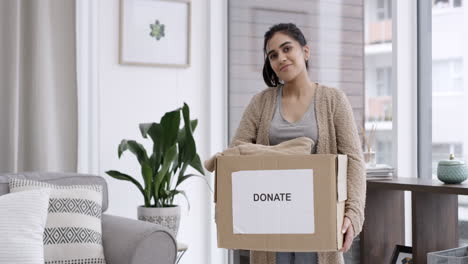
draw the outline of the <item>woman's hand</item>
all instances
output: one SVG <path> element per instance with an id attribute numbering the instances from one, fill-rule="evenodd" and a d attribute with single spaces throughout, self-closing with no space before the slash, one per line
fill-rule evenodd
<path id="1" fill-rule="evenodd" d="M 351 246 L 354 236 L 354 231 L 353 227 L 349 218 L 345 216 L 342 228 L 342 233 L 344 233 L 344 238 L 343 247 L 338 251 L 343 252 L 347 252 Z"/>

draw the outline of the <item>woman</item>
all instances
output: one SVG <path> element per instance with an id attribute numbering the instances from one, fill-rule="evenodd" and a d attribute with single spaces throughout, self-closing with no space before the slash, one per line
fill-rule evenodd
<path id="1" fill-rule="evenodd" d="M 254 96 L 245 111 L 230 147 L 246 142 L 267 145 L 274 145 L 301 136 L 307 136 L 316 143 L 311 153 L 324 154 L 348 154 L 348 174 L 347 182 L 348 198 L 345 205 L 345 216 L 342 228 L 345 237 L 343 246 L 339 252 L 293 253 L 251 252 L 251 264 L 284 264 L 288 263 L 327 264 L 344 264 L 342 252 L 346 252 L 350 248 L 353 238 L 360 233 L 363 224 L 366 186 L 365 177 L 365 170 L 359 138 L 355 124 L 352 109 L 344 93 L 337 89 L 323 86 L 310 80 L 307 72 L 310 49 L 302 32 L 293 23 L 273 25 L 265 34 L 264 43 L 265 64 L 263 70 L 263 77 L 265 82 L 269 87 Z"/>

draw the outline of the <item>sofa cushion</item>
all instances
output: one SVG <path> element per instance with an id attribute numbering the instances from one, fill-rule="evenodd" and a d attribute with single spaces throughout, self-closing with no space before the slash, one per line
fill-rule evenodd
<path id="1" fill-rule="evenodd" d="M 102 212 L 102 185 L 69 185 L 65 186 L 55 185 L 43 182 L 18 179 L 14 178 L 10 180 L 10 192 L 19 192 L 34 189 L 43 189 L 50 190 L 50 198 L 47 223 L 44 233 L 45 264 L 79 264 L 86 263 L 101 264 L 105 263 L 102 242 L 102 228 L 101 224 Z"/>
<path id="2" fill-rule="evenodd" d="M 49 197 L 49 191 L 45 190 L 33 190 L 17 193 L 13 193 L 0 196 L 0 263 L 31 264 L 44 264 L 44 256 L 43 237 L 48 213 Z"/>
<path id="3" fill-rule="evenodd" d="M 25 179 L 44 182 L 57 185 L 82 185 L 97 184 L 103 186 L 103 190 L 102 209 L 104 213 L 107 209 L 108 205 L 108 200 L 107 183 L 103 177 L 84 174 L 70 173 L 32 172 L 25 172 L 21 173 L 8 173 L 0 174 L 0 195 L 4 194 L 9 193 L 9 179 L 13 178 L 18 179 Z"/>

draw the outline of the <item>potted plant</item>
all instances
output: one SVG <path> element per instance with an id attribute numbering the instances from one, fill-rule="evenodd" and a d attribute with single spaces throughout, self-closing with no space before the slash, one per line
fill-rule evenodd
<path id="1" fill-rule="evenodd" d="M 196 151 L 196 145 L 193 136 L 193 132 L 197 125 L 197 119 L 190 120 L 190 112 L 188 105 L 184 103 L 183 107 L 167 113 L 161 118 L 160 123 L 148 123 L 140 124 L 139 128 L 144 139 L 150 137 L 153 143 L 153 147 L 151 155 L 149 156 L 144 146 L 134 140 L 122 140 L 118 148 L 118 157 L 120 158 L 124 152 L 128 150 L 136 156 L 141 168 L 142 184 L 132 176 L 114 170 L 106 171 L 108 175 L 116 179 L 132 182 L 136 186 L 143 196 L 144 200 L 144 205 L 138 207 L 138 219 L 160 224 L 171 229 L 176 237 L 180 220 L 180 207 L 174 204 L 174 196 L 181 194 L 188 200 L 187 196 L 183 190 L 178 189 L 179 185 L 186 180 L 192 177 L 201 177 L 206 180 L 203 176 L 195 174 L 186 174 L 186 170 L 190 166 L 203 175 L 205 175 L 200 158 Z M 181 118 L 181 112 L 184 126 L 180 129 Z"/>

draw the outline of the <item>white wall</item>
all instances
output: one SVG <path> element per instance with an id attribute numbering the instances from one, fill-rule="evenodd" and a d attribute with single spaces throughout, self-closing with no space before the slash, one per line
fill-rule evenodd
<path id="1" fill-rule="evenodd" d="M 99 85 L 99 169 L 102 176 L 106 170 L 118 170 L 139 177 L 139 168 L 136 159 L 129 153 L 125 153 L 120 161 L 117 157 L 117 147 L 122 139 L 134 139 L 143 143 L 138 127 L 138 123 L 158 121 L 165 112 L 181 106 L 186 101 L 191 108 L 191 117 L 200 119 L 195 134 L 195 138 L 202 160 L 206 159 L 210 153 L 210 134 L 209 59 L 209 0 L 192 1 L 192 17 L 191 66 L 186 69 L 126 66 L 118 64 L 119 40 L 119 0 L 100 0 L 98 18 L 99 28 L 99 68 L 98 87 Z M 181 196 L 176 200 L 183 207 L 181 224 L 178 239 L 189 245 L 189 249 L 180 263 L 201 264 L 210 263 L 210 230 L 212 194 L 200 178 L 185 182 L 182 187 L 187 193 L 191 202 L 191 211 L 187 212 L 186 202 Z M 135 187 L 128 182 L 119 181 L 106 176 L 109 186 L 109 213 L 136 219 L 136 206 L 143 204 L 143 199 Z M 146 146 L 150 147 L 150 141 L 146 141 Z"/>

